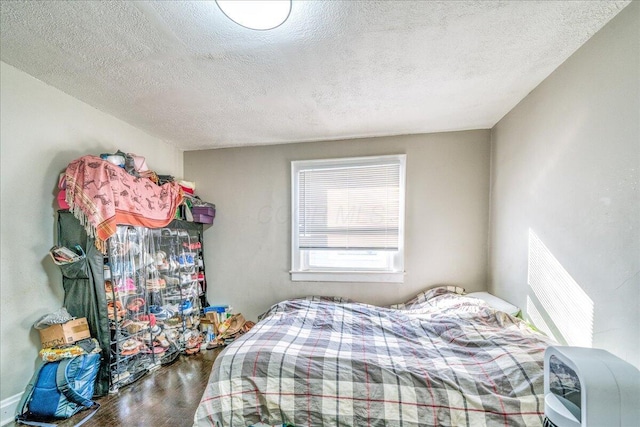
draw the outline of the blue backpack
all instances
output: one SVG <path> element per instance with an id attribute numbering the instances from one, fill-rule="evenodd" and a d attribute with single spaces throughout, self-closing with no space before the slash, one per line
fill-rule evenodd
<path id="1" fill-rule="evenodd" d="M 67 418 L 84 409 L 94 408 L 93 412 L 75 426 L 80 426 L 95 414 L 100 405 L 91 400 L 93 395 L 96 376 L 100 365 L 100 354 L 87 354 L 54 362 L 40 363 L 27 387 L 17 408 L 15 420 L 19 423 L 37 426 L 56 426 L 54 424 L 30 421 L 34 419 L 62 419 Z"/>

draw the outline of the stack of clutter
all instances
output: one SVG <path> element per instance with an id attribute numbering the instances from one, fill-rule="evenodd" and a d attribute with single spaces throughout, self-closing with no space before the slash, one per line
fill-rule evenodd
<path id="1" fill-rule="evenodd" d="M 180 214 L 186 220 L 198 223 L 207 224 L 212 224 L 215 217 L 215 204 L 202 201 L 198 196 L 193 196 L 187 193 L 184 193 L 184 201 L 180 208 L 181 208 Z"/>
<path id="2" fill-rule="evenodd" d="M 188 181 L 184 180 L 180 180 L 176 182 L 179 184 L 183 191 L 185 193 L 193 196 L 195 192 L 195 182 Z"/>
<path id="3" fill-rule="evenodd" d="M 215 342 L 218 334 L 218 326 L 225 321 L 227 317 L 231 316 L 230 311 L 233 309 L 227 305 L 206 306 L 203 310 L 203 315 L 200 320 L 200 327 L 202 334 L 204 337 L 205 348 L 210 349 L 218 347 L 220 345 Z"/>
<path id="4" fill-rule="evenodd" d="M 204 315 L 201 319 L 200 326 L 206 347 L 206 349 L 212 349 L 229 344 L 237 338 L 250 330 L 256 323 L 246 320 L 242 314 L 232 314 L 232 308 L 227 305 L 217 305 L 204 308 Z"/>
<path id="5" fill-rule="evenodd" d="M 191 236 L 187 230 L 170 228 L 153 230 L 147 235 L 129 232 L 127 228 L 119 227 L 109 246 L 109 268 L 104 270 L 105 283 L 104 287 L 111 338 L 112 358 L 110 364 L 113 389 L 130 383 L 149 370 L 159 365 L 171 363 L 182 353 L 190 355 L 200 352 L 202 339 L 198 330 L 200 319 L 198 268 L 200 241 L 191 241 Z"/>
<path id="6" fill-rule="evenodd" d="M 212 224 L 215 216 L 215 205 L 201 200 L 195 193 L 195 182 L 176 179 L 175 176 L 159 174 L 148 168 L 145 157 L 137 155 L 133 153 L 126 153 L 119 150 L 114 153 L 104 153 L 99 155 L 100 159 L 113 164 L 123 169 L 130 175 L 140 178 L 148 179 L 156 185 L 161 186 L 168 183 L 176 183 L 181 188 L 184 199 L 183 203 L 178 208 L 175 214 L 175 218 L 195 222 L 206 224 Z M 60 209 L 70 209 L 67 199 L 67 185 L 64 171 L 60 174 L 58 185 L 57 203 Z"/>
<path id="7" fill-rule="evenodd" d="M 102 160 L 106 161 L 124 169 L 129 174 L 138 178 L 147 178 L 157 185 L 162 185 L 156 173 L 148 168 L 145 157 L 130 153 L 125 153 L 119 150 L 115 153 L 104 153 L 99 156 Z M 69 209 L 70 207 L 66 200 L 66 180 L 64 172 L 59 175 L 57 201 L 60 209 Z"/>
<path id="8" fill-rule="evenodd" d="M 39 354 L 42 361 L 36 362 L 35 371 L 20 398 L 15 409 L 15 423 L 38 426 L 55 426 L 56 424 L 44 421 L 66 419 L 83 410 L 92 410 L 78 425 L 82 424 L 94 415 L 101 406 L 92 400 L 94 393 L 96 378 L 100 367 L 101 349 L 99 342 L 91 336 L 86 318 L 76 318 L 70 315 L 64 306 L 57 311 L 43 316 L 33 325 L 40 333 L 42 348 Z"/>
<path id="9" fill-rule="evenodd" d="M 207 349 L 210 349 L 230 344 L 242 335 L 249 331 L 255 324 L 253 321 L 247 321 L 241 313 L 240 313 L 229 316 L 224 322 L 217 325 L 217 334 L 213 340 L 207 343 Z"/>
<path id="10" fill-rule="evenodd" d="M 215 326 L 216 333 L 217 335 L 217 326 L 225 321 L 229 317 L 231 317 L 233 308 L 227 305 L 214 305 L 203 308 L 203 312 L 207 321 Z"/>
<path id="11" fill-rule="evenodd" d="M 212 224 L 215 216 L 215 206 L 214 204 L 202 201 L 195 193 L 196 184 L 194 182 L 183 180 L 176 181 L 183 191 L 184 198 L 184 202 L 180 209 L 184 210 L 180 214 L 186 220 L 204 224 Z"/>
<path id="12" fill-rule="evenodd" d="M 192 213 L 193 221 L 204 224 L 212 224 L 214 220 L 215 216 L 215 205 L 210 203 L 200 201 L 199 199 L 192 200 Z"/>
<path id="13" fill-rule="evenodd" d="M 51 362 L 60 360 L 66 358 L 71 358 L 86 354 L 97 353 L 101 351 L 98 341 L 93 338 L 91 338 L 88 325 L 86 318 L 76 318 L 70 315 L 64 307 L 55 312 L 45 315 L 35 322 L 34 328 L 38 330 L 41 338 L 42 349 L 40 352 L 40 356 L 44 362 Z"/>

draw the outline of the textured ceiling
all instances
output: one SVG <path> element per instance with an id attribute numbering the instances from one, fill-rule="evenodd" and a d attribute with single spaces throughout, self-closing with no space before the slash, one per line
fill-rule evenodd
<path id="1" fill-rule="evenodd" d="M 69 94 L 185 150 L 222 147 L 485 128 L 493 125 L 629 2 L 606 1 L 293 1 L 292 13 L 284 25 L 270 31 L 251 31 L 228 20 L 213 2 L 57 1 L 1 2 L 1 60 Z"/>

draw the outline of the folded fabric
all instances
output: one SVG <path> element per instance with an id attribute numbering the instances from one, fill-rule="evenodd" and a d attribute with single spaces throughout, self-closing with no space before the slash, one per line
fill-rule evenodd
<path id="1" fill-rule="evenodd" d="M 57 201 L 59 209 L 63 210 L 67 209 L 71 208 L 70 207 L 66 201 L 66 190 L 64 189 L 60 189 L 57 195 Z"/>
<path id="2" fill-rule="evenodd" d="M 178 180 L 180 181 L 177 181 L 179 185 L 183 186 L 181 187 L 186 187 L 191 189 L 195 189 L 195 182 L 183 180 Z"/>
<path id="3" fill-rule="evenodd" d="M 98 341 L 92 338 L 91 339 L 87 339 L 72 345 L 60 348 L 44 348 L 38 353 L 44 362 L 53 362 L 61 360 L 65 358 L 73 358 L 85 354 L 96 353 L 100 353 L 100 347 Z"/>
<path id="4" fill-rule="evenodd" d="M 34 323 L 34 328 L 40 330 L 56 324 L 63 324 L 69 321 L 74 319 L 74 317 L 70 315 L 66 308 L 62 307 L 54 312 L 47 314 L 43 316 Z"/>
<path id="5" fill-rule="evenodd" d="M 177 208 L 183 201 L 183 194 L 178 183 L 168 183 L 161 186 L 156 185 L 148 179 L 135 177 L 109 162 L 98 157 L 89 155 L 80 158 L 70 163 L 66 169 L 65 174 L 67 188 L 66 201 L 75 217 L 84 225 L 89 236 L 94 237 L 96 246 L 102 253 L 106 253 L 106 240 L 115 233 L 117 224 L 124 224 L 154 228 L 166 227 L 173 219 Z"/>

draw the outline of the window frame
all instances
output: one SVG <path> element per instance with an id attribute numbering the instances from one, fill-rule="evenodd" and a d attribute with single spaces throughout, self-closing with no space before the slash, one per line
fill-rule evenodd
<path id="1" fill-rule="evenodd" d="M 406 187 L 406 154 L 391 155 L 305 160 L 291 161 L 291 168 L 291 267 L 290 273 L 292 281 L 347 282 L 372 282 L 403 283 L 405 274 L 404 267 L 404 238 L 406 205 L 405 201 Z M 321 167 L 352 166 L 372 164 L 383 164 L 391 161 L 400 165 L 400 176 L 398 232 L 398 251 L 392 251 L 392 270 L 386 270 L 319 268 L 310 269 L 304 257 L 308 257 L 308 250 L 300 249 L 299 240 L 299 172 L 303 170 Z M 307 252 L 306 256 L 303 252 Z"/>

